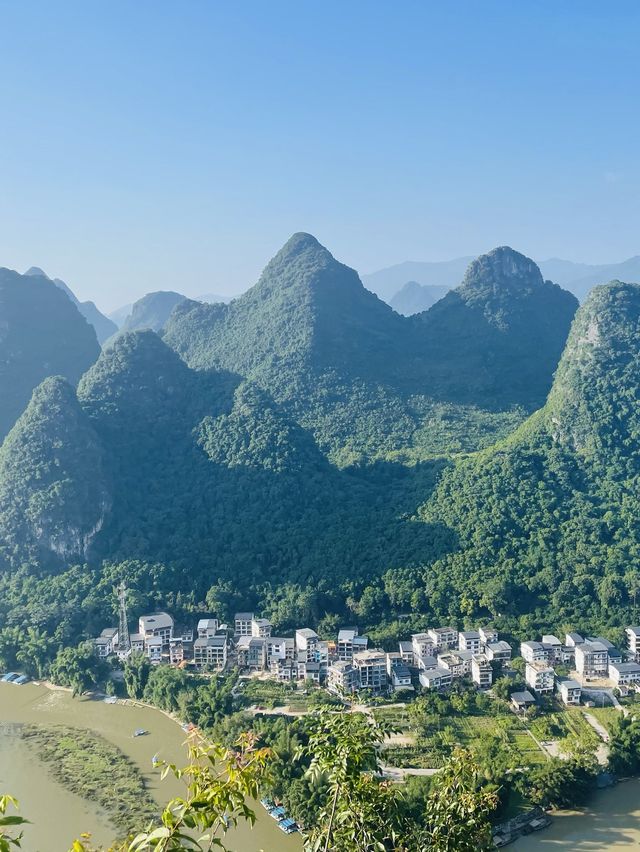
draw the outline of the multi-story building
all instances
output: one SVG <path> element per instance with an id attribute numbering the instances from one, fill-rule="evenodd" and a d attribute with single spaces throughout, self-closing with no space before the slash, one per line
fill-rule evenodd
<path id="1" fill-rule="evenodd" d="M 181 638 L 173 637 L 169 642 L 169 662 L 173 665 L 179 665 L 183 663 L 187 656 L 187 645 Z"/>
<path id="2" fill-rule="evenodd" d="M 162 644 L 168 647 L 169 641 L 173 637 L 174 621 L 173 617 L 165 612 L 159 612 L 149 615 L 144 615 L 139 618 L 139 632 L 143 637 L 145 641 L 152 637 L 158 637 L 162 639 Z"/>
<path id="3" fill-rule="evenodd" d="M 583 676 L 606 676 L 608 672 L 609 659 L 607 646 L 598 641 L 586 641 L 575 646 L 575 661 L 576 671 Z"/>
<path id="4" fill-rule="evenodd" d="M 319 641 L 320 641 L 317 632 L 309 628 L 297 629 L 295 633 L 295 644 L 298 657 L 316 649 Z"/>
<path id="5" fill-rule="evenodd" d="M 552 667 L 543 662 L 527 662 L 525 669 L 525 680 L 527 685 L 538 693 L 552 693 L 554 689 L 555 677 L 555 673 Z"/>
<path id="6" fill-rule="evenodd" d="M 359 671 L 360 687 L 363 689 L 369 689 L 376 693 L 382 691 L 387 687 L 388 681 L 386 663 L 386 652 L 376 649 L 357 652 L 353 656 L 353 666 Z"/>
<path id="7" fill-rule="evenodd" d="M 432 689 L 439 690 L 450 686 L 452 682 L 452 674 L 448 669 L 439 667 L 428 671 L 421 671 L 419 675 L 419 681 L 422 687 L 426 689 Z"/>
<path id="8" fill-rule="evenodd" d="M 359 670 L 355 668 L 351 661 L 336 661 L 329 666 L 327 674 L 327 686 L 329 690 L 338 693 L 351 693 L 357 691 L 360 687 L 360 683 Z"/>
<path id="9" fill-rule="evenodd" d="M 558 678 L 556 682 L 556 689 L 562 701 L 566 705 L 579 705 L 581 700 L 581 685 L 576 681 L 569 678 Z"/>
<path id="10" fill-rule="evenodd" d="M 295 640 L 291 637 L 275 637 L 271 636 L 266 638 L 266 661 L 269 668 L 274 661 L 293 661 L 295 657 Z"/>
<path id="11" fill-rule="evenodd" d="M 495 661 L 504 666 L 510 662 L 512 657 L 512 650 L 510 645 L 504 640 L 501 640 L 486 644 L 484 652 L 490 661 Z"/>
<path id="12" fill-rule="evenodd" d="M 215 635 L 207 637 L 200 637 L 195 640 L 193 650 L 195 667 L 199 669 L 206 669 L 212 671 L 222 671 L 226 668 L 228 651 L 227 638 L 223 635 Z"/>
<path id="13" fill-rule="evenodd" d="M 144 636 L 140 633 L 135 633 L 130 635 L 131 653 L 144 653 L 145 649 L 145 641 Z"/>
<path id="14" fill-rule="evenodd" d="M 234 619 L 234 632 L 235 636 L 252 636 L 252 627 L 254 619 L 254 614 L 249 612 L 240 612 L 235 614 Z"/>
<path id="15" fill-rule="evenodd" d="M 118 632 L 117 628 L 105 628 L 97 639 L 94 640 L 95 647 L 97 655 L 101 658 L 105 658 L 113 654 L 118 643 Z"/>
<path id="16" fill-rule="evenodd" d="M 541 642 L 532 641 L 521 642 L 520 649 L 521 655 L 525 661 L 530 663 L 537 662 L 548 662 L 549 655 L 548 651 Z"/>
<path id="17" fill-rule="evenodd" d="M 628 649 L 635 659 L 636 662 L 640 662 L 640 626 L 630 626 L 625 629 L 625 634 L 627 638 Z"/>
<path id="18" fill-rule="evenodd" d="M 585 640 L 581 635 L 575 632 L 571 632 L 565 634 L 565 646 L 574 649 L 578 645 L 582 644 Z"/>
<path id="19" fill-rule="evenodd" d="M 392 690 L 413 690 L 410 669 L 403 663 L 393 667 L 390 675 Z"/>
<path id="20" fill-rule="evenodd" d="M 445 668 L 451 672 L 452 678 L 456 678 L 463 677 L 465 673 L 465 662 L 462 657 L 460 657 L 458 653 L 450 652 L 446 652 L 438 655 L 438 667 Z"/>
<path id="21" fill-rule="evenodd" d="M 492 628 L 485 627 L 481 627 L 479 630 L 480 637 L 482 645 L 486 645 L 497 642 L 499 638 L 498 631 Z"/>
<path id="22" fill-rule="evenodd" d="M 207 638 L 215 636 L 217 634 L 219 627 L 218 619 L 212 618 L 207 618 L 198 620 L 197 629 L 197 638 Z"/>
<path id="23" fill-rule="evenodd" d="M 555 635 L 547 634 L 542 636 L 541 643 L 548 653 L 547 659 L 550 663 L 555 662 L 562 662 L 563 655 L 562 652 L 562 643 Z"/>
<path id="24" fill-rule="evenodd" d="M 149 635 L 145 640 L 145 652 L 152 664 L 156 664 L 161 663 L 164 644 L 164 640 L 162 636 L 158 635 Z"/>
<path id="25" fill-rule="evenodd" d="M 458 641 L 458 632 L 454 628 L 448 627 L 438 627 L 436 628 L 430 628 L 428 632 L 438 652 L 456 648 Z"/>
<path id="26" fill-rule="evenodd" d="M 348 661 L 352 659 L 354 652 L 358 652 L 362 650 L 366 650 L 368 643 L 368 637 L 359 635 L 357 626 L 354 628 L 344 628 L 339 630 L 336 651 L 339 660 Z"/>
<path id="27" fill-rule="evenodd" d="M 609 676 L 617 686 L 622 685 L 627 685 L 640 683 L 640 664 L 633 662 L 611 662 L 609 665 Z"/>
<path id="28" fill-rule="evenodd" d="M 435 657 L 437 652 L 437 648 L 436 644 L 429 633 L 414 633 L 411 638 L 414 658 L 414 665 L 419 668 L 422 668 L 422 659 L 429 657 Z"/>
<path id="29" fill-rule="evenodd" d="M 408 666 L 414 666 L 414 658 L 413 643 L 409 641 L 399 641 L 399 652 L 404 663 Z"/>
<path id="30" fill-rule="evenodd" d="M 480 653 L 482 642 L 479 631 L 472 630 L 470 631 L 463 631 L 458 634 L 458 649 L 462 651 L 470 651 L 474 653 Z"/>
<path id="31" fill-rule="evenodd" d="M 267 639 L 259 637 L 253 637 L 249 635 L 242 635 L 237 638 L 236 645 L 236 650 L 238 665 L 241 669 L 260 670 L 266 668 L 266 647 Z"/>
<path id="32" fill-rule="evenodd" d="M 271 636 L 272 627 L 271 623 L 268 619 L 260 618 L 252 620 L 251 631 L 251 635 L 260 638 L 265 638 Z"/>
<path id="33" fill-rule="evenodd" d="M 473 655 L 471 663 L 471 672 L 474 683 L 481 689 L 487 689 L 491 687 L 493 679 L 493 670 L 490 661 L 484 653 Z"/>

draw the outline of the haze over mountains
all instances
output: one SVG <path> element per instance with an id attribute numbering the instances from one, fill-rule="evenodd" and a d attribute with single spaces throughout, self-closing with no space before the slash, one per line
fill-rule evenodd
<path id="1" fill-rule="evenodd" d="M 101 353 L 94 333 L 69 296 L 42 275 L 21 276 L 5 269 L 0 276 L 0 347 L 6 387 L 21 391 L 5 412 L 6 430 L 19 418 L 0 450 L 0 567 L 35 574 L 62 571 L 75 563 L 132 560 L 164 566 L 157 576 L 166 589 L 203 596 L 212 583 L 240 582 L 249 605 L 276 585 L 329 596 L 339 608 L 348 596 L 373 595 L 384 612 L 404 607 L 459 618 L 461 605 L 478 614 L 533 612 L 546 605 L 569 612 L 568 598 L 580 600 L 582 608 L 623 595 L 623 566 L 640 552 L 634 525 L 639 506 L 637 409 L 640 396 L 640 286 L 616 283 L 595 289 L 579 310 L 576 296 L 545 279 L 534 261 L 506 246 L 473 260 L 459 284 L 425 312 L 403 317 L 362 285 L 361 279 L 309 234 L 298 233 L 284 245 L 252 288 L 229 304 L 203 304 L 175 294 L 152 294 L 132 311 L 140 330 L 122 330 Z M 381 590 L 381 575 L 395 592 Z"/>
<path id="2" fill-rule="evenodd" d="M 364 285 L 387 301 L 399 312 L 407 315 L 428 309 L 435 301 L 434 297 L 441 287 L 445 292 L 457 285 L 473 257 L 463 257 L 455 260 L 440 262 L 405 262 L 362 276 Z M 592 265 L 573 262 L 555 258 L 537 263 L 543 276 L 569 290 L 582 301 L 593 287 L 615 279 L 640 283 L 640 255 L 619 263 Z"/>

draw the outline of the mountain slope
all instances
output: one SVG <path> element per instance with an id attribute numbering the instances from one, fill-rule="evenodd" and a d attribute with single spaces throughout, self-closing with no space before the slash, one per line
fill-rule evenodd
<path id="1" fill-rule="evenodd" d="M 80 312 L 95 330 L 98 341 L 101 345 L 118 330 L 115 323 L 99 311 L 94 302 L 90 301 L 80 302 L 73 292 L 64 281 L 58 278 L 50 279 L 43 270 L 38 267 L 30 267 L 24 274 L 28 276 L 40 276 L 50 281 L 63 291 L 76 306 Z"/>
<path id="2" fill-rule="evenodd" d="M 72 383 L 76 383 L 80 377 L 98 357 L 99 348 L 95 333 L 69 298 L 48 279 L 38 275 L 23 276 L 11 270 L 0 268 L 0 395 L 2 402 L 0 413 L 0 440 L 4 437 L 26 407 L 35 387 L 50 375 L 62 375 Z"/>
<path id="3" fill-rule="evenodd" d="M 241 588 L 255 590 L 262 583 L 313 583 L 317 588 L 360 577 L 378 575 L 389 565 L 411 562 L 417 545 L 434 548 L 434 530 L 412 523 L 406 515 L 407 504 L 395 494 L 388 478 L 381 482 L 344 473 L 329 464 L 312 439 L 264 391 L 225 372 L 191 370 L 154 332 L 147 331 L 121 334 L 83 378 L 76 393 L 60 379 L 50 380 L 41 386 L 0 453 L 0 540 L 6 569 L 23 564 L 34 571 L 63 566 L 69 558 L 87 559 L 90 564 L 136 559 L 171 566 L 173 587 L 201 597 L 218 579 L 230 579 Z M 431 470 L 416 472 L 423 485 L 434 478 Z"/>
<path id="4" fill-rule="evenodd" d="M 450 288 L 445 286 L 431 285 L 422 285 L 415 281 L 409 281 L 390 299 L 389 303 L 392 308 L 398 313 L 408 316 L 427 310 L 447 293 Z"/>
<path id="5" fill-rule="evenodd" d="M 21 561 L 30 558 L 46 566 L 55 557 L 62 559 L 84 559 L 93 540 L 102 527 L 110 502 L 100 443 L 86 416 L 78 404 L 73 388 L 60 377 L 47 378 L 36 390 L 28 406 L 0 448 L 0 546 L 5 558 L 10 560 L 19 552 Z"/>
<path id="6" fill-rule="evenodd" d="M 595 289 L 577 313 L 547 404 L 503 443 L 463 462 L 446 475 L 420 514 L 427 522 L 445 524 L 459 545 L 448 557 L 434 564 L 424 577 L 443 607 L 458 611 L 461 597 L 473 612 L 517 615 L 535 611 L 549 623 L 575 623 L 590 617 L 606 620 L 616 607 L 618 625 L 621 607 L 630 607 L 630 590 L 639 582 L 640 532 L 637 522 L 640 494 L 640 286 L 614 282 Z M 445 589 L 457 588 L 460 598 L 445 604 Z"/>
<path id="7" fill-rule="evenodd" d="M 508 247 L 500 247 L 480 257 L 470 265 L 461 285 L 448 293 L 425 313 L 412 318 L 421 324 L 432 392 L 438 396 L 453 401 L 471 403 L 483 399 L 485 407 L 502 409 L 509 405 L 519 404 L 531 410 L 543 404 L 551 385 L 551 378 L 566 342 L 568 331 L 578 303 L 572 294 L 543 279 L 534 261 Z"/>

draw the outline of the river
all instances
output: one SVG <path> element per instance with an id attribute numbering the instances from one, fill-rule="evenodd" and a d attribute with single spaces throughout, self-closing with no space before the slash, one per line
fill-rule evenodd
<path id="1" fill-rule="evenodd" d="M 19 799 L 21 814 L 33 823 L 25 828 L 22 852 L 66 852 L 74 838 L 88 831 L 96 844 L 106 845 L 114 839 L 114 830 L 106 814 L 96 806 L 61 786 L 48 767 L 41 763 L 29 748 L 18 736 L 14 726 L 21 723 L 35 723 L 45 726 L 59 724 L 93 730 L 114 744 L 138 766 L 152 795 L 161 806 L 184 789 L 172 775 L 161 781 L 160 771 L 152 768 L 152 758 L 157 752 L 163 760 L 181 765 L 186 764 L 185 735 L 179 725 L 160 712 L 146 707 L 106 703 L 88 698 L 73 698 L 69 692 L 28 684 L 20 686 L 0 682 L 0 793 L 11 793 Z M 302 847 L 299 835 L 284 835 L 260 805 L 256 804 L 255 811 L 258 818 L 253 830 L 245 823 L 228 835 L 228 843 L 235 852 L 299 852 Z M 148 729 L 149 735 L 133 738 L 132 732 L 138 728 Z"/>
<path id="2" fill-rule="evenodd" d="M 543 831 L 521 838 L 508 848 L 518 852 L 594 852 L 610 852 L 616 850 L 640 849 L 640 779 L 620 784 L 613 788 L 596 792 L 589 807 L 583 811 L 555 812 L 551 826 Z"/>

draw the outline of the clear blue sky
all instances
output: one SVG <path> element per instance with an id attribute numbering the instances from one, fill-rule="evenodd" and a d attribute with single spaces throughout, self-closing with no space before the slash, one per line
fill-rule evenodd
<path id="1" fill-rule="evenodd" d="M 589 262 L 610 262 L 640 253 L 640 3 L 530 0 L 449 2 L 267 0 L 224 2 L 189 0 L 81 0 L 0 0 L 0 264 L 22 270 L 33 263 L 64 279 L 82 296 L 109 310 L 152 289 L 175 289 L 188 293 L 237 292 L 254 282 L 266 261 L 295 230 L 311 231 L 339 258 L 364 273 L 403 260 L 446 259 L 508 243 L 538 259 L 558 256 Z"/>

